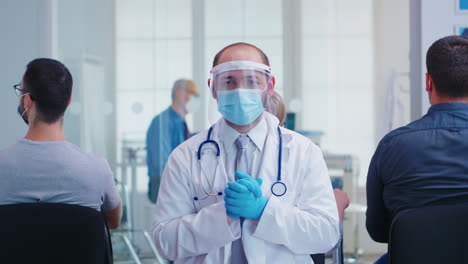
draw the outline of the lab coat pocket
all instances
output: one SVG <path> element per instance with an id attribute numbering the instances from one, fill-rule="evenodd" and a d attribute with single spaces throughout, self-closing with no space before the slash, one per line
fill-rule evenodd
<path id="1" fill-rule="evenodd" d="M 201 194 L 205 196 L 194 196 L 199 199 L 195 199 L 194 197 L 194 203 L 196 210 L 197 213 L 202 209 L 205 207 L 215 203 L 219 200 L 218 199 L 216 196 L 206 196 L 205 194 Z"/>

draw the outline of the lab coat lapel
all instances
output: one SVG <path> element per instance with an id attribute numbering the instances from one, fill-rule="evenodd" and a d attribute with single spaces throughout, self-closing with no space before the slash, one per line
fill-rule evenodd
<path id="1" fill-rule="evenodd" d="M 288 169 L 290 153 L 290 147 L 292 138 L 292 134 L 283 134 L 283 145 L 282 158 L 281 177 L 282 182 L 283 182 L 288 186 L 289 179 L 290 179 L 288 174 Z"/>
<path id="2" fill-rule="evenodd" d="M 224 192 L 225 187 L 227 186 L 228 180 L 228 175 L 226 171 L 225 161 L 226 155 L 221 142 L 219 138 L 219 123 L 216 124 L 216 129 L 217 129 L 214 133 L 214 137 L 213 137 L 219 145 L 220 149 L 219 166 L 216 173 L 217 174 L 214 178 L 213 183 L 216 188 L 222 192 Z M 222 200 L 223 200 L 223 196 L 217 196 Z"/>
<path id="3" fill-rule="evenodd" d="M 263 182 L 261 187 L 262 193 L 266 198 L 269 198 L 271 194 L 271 185 L 277 181 L 278 173 L 278 167 L 279 139 L 277 130 L 278 124 L 278 120 L 272 120 L 272 116 L 265 115 L 268 127 L 268 133 L 264 147 L 260 166 L 256 166 L 255 170 L 253 174 L 258 178 L 262 178 Z M 292 137 L 293 136 L 283 129 L 282 128 L 282 138 L 283 144 L 281 162 L 281 180 L 287 184 L 288 174 L 288 162 L 290 154 L 290 148 Z"/>
<path id="4" fill-rule="evenodd" d="M 267 198 L 271 197 L 271 186 L 277 180 L 278 168 L 278 161 L 279 141 L 277 129 L 278 123 L 266 114 L 265 116 L 268 127 L 268 133 L 264 147 L 260 166 L 256 166 L 255 171 L 252 173 L 258 178 L 262 178 L 263 182 L 261 188 L 263 196 Z M 253 235 L 258 225 L 258 221 L 247 219 L 243 222 L 242 233 L 242 241 L 246 257 L 249 263 L 267 264 L 266 253 L 267 244 L 265 244 L 265 240 L 259 239 Z M 283 182 L 288 176 L 288 163 L 290 152 L 290 144 L 292 138 L 290 134 L 283 134 L 282 163 L 281 175 Z"/>

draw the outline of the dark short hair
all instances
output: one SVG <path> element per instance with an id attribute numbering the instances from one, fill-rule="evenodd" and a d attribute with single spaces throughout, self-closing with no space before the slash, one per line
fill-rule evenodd
<path id="1" fill-rule="evenodd" d="M 63 116 L 71 97 L 73 82 L 72 77 L 68 69 L 60 62 L 56 60 L 45 58 L 41 58 L 31 61 L 26 67 L 26 71 L 23 77 L 23 87 L 25 91 L 31 94 L 31 98 L 35 101 L 39 120 L 49 124 L 57 121 Z"/>
<path id="2" fill-rule="evenodd" d="M 242 46 L 245 47 L 249 47 L 255 49 L 261 56 L 263 65 L 264 64 L 270 66 L 269 60 L 265 53 L 259 48 L 251 44 L 243 42 L 238 42 L 229 45 L 225 47 L 216 54 L 214 58 L 212 67 L 215 67 L 218 63 L 219 59 L 224 51 L 232 47 Z"/>
<path id="3" fill-rule="evenodd" d="M 427 71 L 430 75 L 435 85 L 435 88 L 438 93 L 449 98 L 458 98 L 468 96 L 468 37 L 458 36 L 449 36 L 438 40 L 432 44 L 427 53 L 426 60 Z"/>

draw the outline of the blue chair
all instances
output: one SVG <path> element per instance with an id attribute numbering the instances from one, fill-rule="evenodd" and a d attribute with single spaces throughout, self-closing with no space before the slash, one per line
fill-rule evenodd
<path id="1" fill-rule="evenodd" d="M 101 213 L 93 209 L 77 205 L 44 203 L 28 203 L 22 204 L 0 205 L 0 262 L 20 264 L 40 263 L 94 264 L 113 264 L 112 253 L 112 247 L 107 222 Z"/>
<path id="2" fill-rule="evenodd" d="M 433 264 L 449 263 L 452 264 L 464 264 L 468 263 L 468 204 L 461 204 L 459 205 L 445 205 L 431 206 L 407 210 L 401 212 L 396 215 L 391 226 L 388 248 L 390 264 L 412 264 L 416 263 Z"/>

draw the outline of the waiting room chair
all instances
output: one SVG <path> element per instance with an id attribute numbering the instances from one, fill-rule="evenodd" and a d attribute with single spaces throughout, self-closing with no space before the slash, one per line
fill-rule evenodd
<path id="1" fill-rule="evenodd" d="M 325 254 L 312 254 L 311 256 L 313 260 L 314 264 L 325 264 Z"/>
<path id="2" fill-rule="evenodd" d="M 93 209 L 77 205 L 45 203 L 28 203 L 22 204 L 0 205 L 0 263 L 29 264 L 33 263 L 62 264 L 113 264 L 112 248 L 108 226 L 104 216 L 99 212 Z"/>
<path id="3" fill-rule="evenodd" d="M 343 244 L 343 224 L 341 220 L 340 221 L 339 225 L 340 231 L 340 238 L 337 244 L 331 251 L 326 254 L 312 254 L 311 256 L 314 263 L 315 264 L 325 264 L 326 262 L 325 257 L 326 259 L 326 255 L 330 255 L 331 253 L 332 259 L 332 264 L 342 264 L 344 263 Z"/>
<path id="4" fill-rule="evenodd" d="M 468 263 L 468 204 L 461 205 L 448 205 L 432 206 L 413 209 L 403 211 L 396 215 L 391 226 L 390 235 L 390 240 L 388 245 L 389 259 L 389 264 L 440 264 L 444 263 L 451 264 L 464 264 Z"/>

